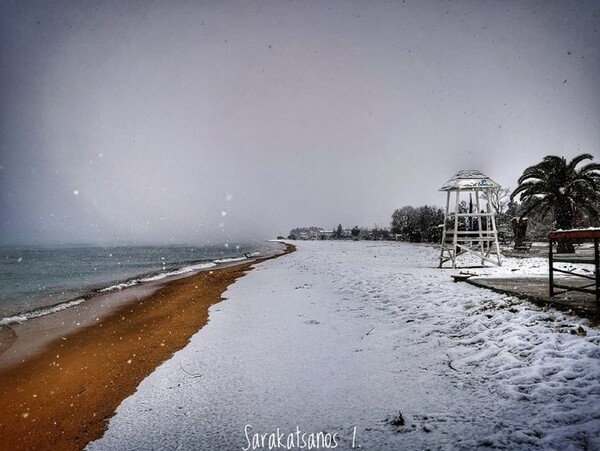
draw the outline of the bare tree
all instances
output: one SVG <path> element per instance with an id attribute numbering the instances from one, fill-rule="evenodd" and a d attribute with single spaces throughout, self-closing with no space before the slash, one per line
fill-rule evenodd
<path id="1" fill-rule="evenodd" d="M 500 216 L 506 208 L 510 200 L 510 188 L 497 187 L 482 191 L 482 197 L 488 204 L 489 208 L 496 216 Z"/>

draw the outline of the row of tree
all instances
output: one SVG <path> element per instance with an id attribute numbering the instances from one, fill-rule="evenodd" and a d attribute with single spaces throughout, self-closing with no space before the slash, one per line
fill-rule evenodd
<path id="1" fill-rule="evenodd" d="M 594 160 L 591 154 L 580 154 L 570 161 L 558 156 L 546 156 L 540 163 L 526 168 L 519 179 L 517 188 L 511 193 L 509 188 L 497 188 L 486 190 L 483 196 L 487 208 L 496 215 L 496 223 L 501 234 L 505 234 L 512 239 L 523 239 L 526 233 L 532 238 L 543 238 L 553 229 L 570 229 L 576 227 L 600 227 L 600 163 L 590 162 L 580 165 L 587 160 Z M 371 239 L 375 240 L 394 239 L 415 242 L 441 242 L 444 217 L 444 211 L 438 207 L 425 205 L 420 207 L 405 206 L 394 211 L 392 215 L 391 230 L 377 227 L 371 229 L 355 227 L 351 229 L 345 229 L 339 224 L 327 237 L 319 227 L 296 228 L 291 231 L 289 237 L 294 239 L 304 237 L 317 239 L 325 237 L 335 239 Z M 557 252 L 574 252 L 573 245 L 567 241 L 561 241 Z M 464 200 L 459 206 L 459 212 L 469 212 L 469 205 Z"/>
<path id="2" fill-rule="evenodd" d="M 421 207 L 405 206 L 394 211 L 392 215 L 391 232 L 400 240 L 414 242 L 439 242 L 441 239 L 442 230 L 441 226 L 444 220 L 444 213 L 442 209 L 426 205 Z"/>
<path id="3" fill-rule="evenodd" d="M 357 240 L 391 240 L 396 239 L 389 229 L 379 227 L 376 225 L 372 228 L 368 228 L 355 226 L 350 229 L 344 229 L 340 223 L 338 226 L 333 228 L 332 231 L 326 231 L 321 228 L 316 226 L 295 228 L 291 230 L 287 238 L 294 240 L 298 239 L 319 240 L 329 239 L 338 240 L 346 240 L 350 239 Z"/>

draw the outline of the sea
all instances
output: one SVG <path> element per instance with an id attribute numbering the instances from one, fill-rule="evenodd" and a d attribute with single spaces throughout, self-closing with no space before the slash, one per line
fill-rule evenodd
<path id="1" fill-rule="evenodd" d="M 46 315 L 77 305 L 96 295 L 163 279 L 172 276 L 181 275 L 253 258 L 274 255 L 284 250 L 284 244 L 266 241 L 226 245 L 210 245 L 128 246 L 106 247 L 84 245 L 74 246 L 0 246 L 0 326 L 23 322 L 29 319 Z"/>

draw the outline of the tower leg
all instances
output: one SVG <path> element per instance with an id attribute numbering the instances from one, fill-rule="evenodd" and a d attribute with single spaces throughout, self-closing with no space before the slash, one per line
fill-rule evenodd
<path id="1" fill-rule="evenodd" d="M 443 229 L 441 245 L 441 249 L 439 266 L 437 267 L 441 268 L 444 261 L 444 252 L 445 252 L 447 228 L 446 227 L 447 221 L 449 214 L 450 193 L 448 190 L 447 194 L 446 207 L 444 217 Z"/>
<path id="2" fill-rule="evenodd" d="M 458 242 L 458 220 L 460 191 L 460 187 L 456 192 L 455 208 L 454 219 L 453 245 L 452 254 L 452 268 L 455 269 L 456 267 L 456 261 Z"/>
<path id="3" fill-rule="evenodd" d="M 480 239 L 479 244 L 480 246 L 481 264 L 483 266 L 485 261 L 484 258 L 485 254 L 483 237 L 482 232 L 482 219 L 480 207 L 480 200 L 479 198 L 480 190 L 475 189 L 476 200 L 477 216 L 478 234 Z"/>
<path id="4" fill-rule="evenodd" d="M 492 214 L 491 219 L 492 231 L 494 240 L 494 244 L 497 258 L 498 266 L 501 266 L 500 253 L 499 246 L 498 237 L 495 220 L 495 216 L 493 215 Z"/>

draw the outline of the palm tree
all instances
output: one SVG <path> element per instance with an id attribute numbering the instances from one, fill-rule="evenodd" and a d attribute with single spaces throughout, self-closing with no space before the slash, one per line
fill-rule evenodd
<path id="1" fill-rule="evenodd" d="M 522 217 L 535 210 L 539 211 L 543 218 L 552 210 L 555 229 L 569 229 L 576 225 L 582 214 L 587 214 L 590 219 L 594 221 L 598 220 L 600 215 L 597 206 L 600 201 L 600 163 L 588 163 L 577 170 L 577 165 L 585 160 L 592 160 L 593 156 L 589 154 L 580 154 L 567 163 L 565 157 L 553 156 L 547 156 L 539 163 L 526 169 L 518 180 L 518 186 L 511 195 L 511 201 L 519 194 L 525 208 Z M 558 241 L 558 252 L 574 252 L 574 247 L 570 242 Z"/>

